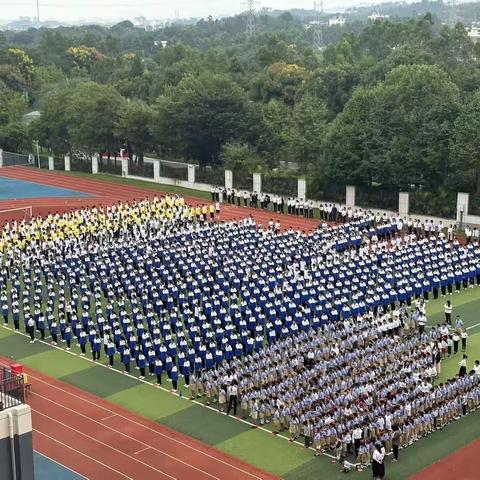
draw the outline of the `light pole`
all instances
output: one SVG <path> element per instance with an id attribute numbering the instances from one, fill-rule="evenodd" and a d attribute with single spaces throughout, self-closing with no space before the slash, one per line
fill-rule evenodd
<path id="1" fill-rule="evenodd" d="M 39 145 L 39 140 L 34 140 L 33 142 L 36 147 L 37 155 L 37 159 L 38 167 L 40 170 L 41 166 L 40 162 Z"/>

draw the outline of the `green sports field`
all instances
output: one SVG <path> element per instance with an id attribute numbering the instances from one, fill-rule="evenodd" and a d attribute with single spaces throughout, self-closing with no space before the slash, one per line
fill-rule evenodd
<path id="1" fill-rule="evenodd" d="M 301 445 L 289 443 L 283 436 L 273 436 L 268 430 L 254 429 L 245 422 L 219 414 L 214 410 L 188 400 L 189 391 L 180 387 L 181 395 L 173 395 L 150 384 L 92 362 L 87 358 L 78 356 L 77 348 L 70 352 L 39 342 L 31 345 L 26 337 L 3 327 L 0 331 L 0 354 L 125 407 L 139 414 L 199 439 L 223 451 L 288 480 L 324 478 L 332 479 L 343 478 L 338 466 L 331 463 L 329 458 L 325 456 L 314 458 L 312 451 L 303 449 Z M 387 466 L 389 479 L 403 479 L 477 438 L 480 430 L 480 411 L 449 425 L 441 432 L 433 434 L 401 452 L 401 461 Z M 469 330 L 467 348 L 470 367 L 475 359 L 480 357 L 480 288 L 476 287 L 450 297 L 454 306 L 453 315 L 460 314 Z M 433 325 L 443 320 L 443 310 L 444 298 L 428 303 L 429 324 Z M 458 370 L 459 354 L 443 362 L 441 380 L 454 376 Z M 370 472 L 355 474 L 369 479 Z"/>
<path id="2" fill-rule="evenodd" d="M 117 370 L 110 370 L 100 364 L 95 364 L 88 358 L 78 356 L 79 350 L 75 346 L 71 352 L 39 342 L 31 345 L 25 336 L 0 327 L 0 355 L 5 356 L 127 408 L 139 414 L 203 441 L 221 450 L 286 479 L 305 480 L 320 478 L 336 479 L 345 477 L 339 471 L 339 466 L 331 463 L 329 458 L 325 456 L 315 458 L 312 451 L 303 449 L 301 445 L 289 443 L 283 435 L 273 436 L 268 429 L 254 429 L 246 422 L 222 415 L 198 402 L 188 400 L 189 391 L 181 386 L 179 396 L 154 387 L 148 381 L 141 381 L 134 377 L 124 375 Z M 387 466 L 388 479 L 403 479 L 477 438 L 480 430 L 480 411 L 448 426 L 440 433 L 433 434 L 401 452 L 401 462 Z M 460 314 L 469 330 L 467 350 L 470 368 L 476 358 L 480 359 L 480 313 L 480 288 L 475 287 L 449 297 L 454 306 L 453 316 Z M 95 175 L 72 172 L 71 175 L 93 178 L 192 197 L 210 199 L 210 193 L 194 190 L 121 178 L 105 174 Z M 443 306 L 445 299 L 429 302 L 427 310 L 430 326 L 443 321 Z M 440 381 L 453 377 L 458 371 L 460 358 L 458 354 L 443 362 Z M 369 471 L 358 475 L 363 478 L 371 478 Z"/>

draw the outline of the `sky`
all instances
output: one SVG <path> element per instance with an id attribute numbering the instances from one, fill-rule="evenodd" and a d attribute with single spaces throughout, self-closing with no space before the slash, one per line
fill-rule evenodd
<path id="1" fill-rule="evenodd" d="M 242 0 L 106 0 L 39 0 L 40 6 L 40 19 L 44 21 L 51 19 L 70 21 L 89 18 L 94 19 L 112 20 L 117 19 L 130 19 L 142 15 L 148 18 L 157 19 L 174 18 L 176 9 L 178 9 L 180 17 L 200 17 L 237 14 L 244 10 L 242 6 Z M 36 17 L 36 0 L 0 0 L 0 19 L 16 19 L 21 16 Z M 257 6 L 279 9 L 300 8 L 313 9 L 313 0 L 262 0 Z M 361 3 L 361 0 L 326 0 L 323 7 L 328 11 L 335 11 L 336 7 L 353 5 Z"/>

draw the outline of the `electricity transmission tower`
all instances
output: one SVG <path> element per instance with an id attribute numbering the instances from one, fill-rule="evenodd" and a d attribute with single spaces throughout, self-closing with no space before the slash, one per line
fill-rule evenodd
<path id="1" fill-rule="evenodd" d="M 450 10 L 449 15 L 449 22 L 452 26 L 456 24 L 459 20 L 459 18 L 457 10 L 457 6 L 460 2 L 456 0 L 447 0 L 447 6 L 448 4 Z"/>
<path id="2" fill-rule="evenodd" d="M 246 9 L 246 15 L 247 19 L 246 26 L 246 31 L 247 37 L 251 37 L 255 36 L 256 32 L 255 13 L 255 5 L 260 3 L 254 0 L 247 0 L 241 5 L 244 5 Z"/>
<path id="3" fill-rule="evenodd" d="M 323 26 L 321 23 L 321 16 L 323 16 L 323 0 L 320 0 L 320 2 L 314 2 L 315 20 L 313 26 L 314 27 L 313 34 L 313 48 L 320 51 L 323 47 Z"/>

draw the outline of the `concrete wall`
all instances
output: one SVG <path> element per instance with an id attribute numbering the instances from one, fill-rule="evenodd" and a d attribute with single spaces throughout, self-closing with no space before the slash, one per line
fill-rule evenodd
<path id="1" fill-rule="evenodd" d="M 346 205 L 349 207 L 354 207 L 356 204 L 356 190 L 355 186 L 348 186 L 347 184 L 346 189 Z"/>
<path id="2" fill-rule="evenodd" d="M 407 192 L 400 192 L 399 195 L 399 214 L 402 216 L 408 216 L 409 214 L 409 193 Z"/>
<path id="3" fill-rule="evenodd" d="M 95 154 L 92 158 L 92 174 L 98 174 L 99 168 L 99 157 L 96 155 Z"/>
<path id="4" fill-rule="evenodd" d="M 7 412 L 11 412 L 13 417 L 14 442 L 15 456 L 16 476 L 17 480 L 34 480 L 33 459 L 32 430 L 31 411 L 29 405 L 20 405 L 0 412 L 0 480 L 7 480 L 13 479 L 12 471 L 11 448 L 9 433 L 9 420 Z"/>
<path id="5" fill-rule="evenodd" d="M 225 186 L 228 190 L 229 189 L 233 188 L 233 172 L 230 170 L 225 170 Z"/>
<path id="6" fill-rule="evenodd" d="M 480 216 L 476 216 L 468 214 L 469 198 L 469 193 L 458 193 L 457 200 L 457 218 L 455 219 L 434 217 L 429 215 L 421 215 L 409 212 L 410 197 L 408 192 L 400 192 L 398 202 L 398 210 L 389 210 L 373 208 L 368 208 L 376 213 L 391 215 L 399 212 L 402 217 L 410 217 L 422 220 L 427 220 L 441 221 L 446 225 L 463 222 L 463 226 L 467 224 L 480 226 Z M 180 180 L 160 176 L 160 160 L 145 157 L 145 162 L 154 164 L 154 178 L 152 179 L 128 174 L 128 162 L 125 158 L 122 162 L 122 176 L 129 178 L 149 182 L 153 182 L 167 185 L 178 186 L 184 188 L 210 192 L 213 185 L 195 182 L 195 166 L 186 164 L 188 171 L 188 181 Z M 362 208 L 362 206 L 356 204 L 356 186 L 346 186 L 346 205 L 350 207 L 357 207 Z M 262 177 L 260 173 L 253 173 L 253 181 L 252 190 L 258 193 L 262 192 Z M 297 186 L 299 198 L 304 198 L 308 199 L 308 193 L 306 190 L 306 181 L 299 177 Z M 225 188 L 233 188 L 233 172 L 230 170 L 225 170 Z M 92 173 L 98 173 L 98 157 L 92 157 Z M 317 208 L 323 203 L 329 203 L 334 204 L 338 207 L 343 205 L 335 202 L 325 201 L 313 201 L 315 208 Z M 0 151 L 0 162 L 1 160 L 1 149 Z"/>
<path id="7" fill-rule="evenodd" d="M 253 191 L 259 193 L 263 192 L 262 191 L 262 183 L 261 174 L 259 173 L 253 173 Z"/>
<path id="8" fill-rule="evenodd" d="M 297 197 L 301 199 L 306 199 L 307 196 L 306 181 L 304 178 L 299 178 L 297 182 Z"/>

